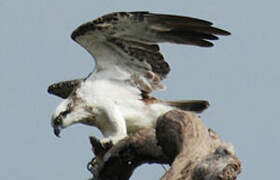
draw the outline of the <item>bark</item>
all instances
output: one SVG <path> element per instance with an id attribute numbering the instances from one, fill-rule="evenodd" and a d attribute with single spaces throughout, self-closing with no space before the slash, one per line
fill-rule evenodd
<path id="1" fill-rule="evenodd" d="M 231 144 L 220 140 L 216 132 L 206 128 L 201 119 L 191 112 L 173 110 L 160 117 L 157 122 L 156 129 L 144 129 L 124 139 L 113 146 L 105 147 L 94 137 L 90 138 L 96 158 L 89 164 L 89 169 L 94 176 L 91 180 L 128 180 L 137 167 L 144 163 L 149 163 L 170 164 L 171 166 L 167 172 L 162 176 L 161 180 L 231 180 L 236 179 L 241 170 L 241 163 L 238 158 L 234 155 L 234 149 Z"/>

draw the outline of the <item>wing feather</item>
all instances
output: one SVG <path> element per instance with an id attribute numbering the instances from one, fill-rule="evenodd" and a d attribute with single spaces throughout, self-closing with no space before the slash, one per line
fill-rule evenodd
<path id="1" fill-rule="evenodd" d="M 191 45 L 203 47 L 209 47 L 213 46 L 212 40 L 217 40 L 219 35 L 230 35 L 229 32 L 212 26 L 212 22 L 194 18 L 174 15 L 158 14 L 146 12 L 119 12 L 106 15 L 84 24 L 80 26 L 72 33 L 71 37 L 88 51 L 96 59 L 96 68 L 92 76 L 96 78 L 103 71 L 102 77 L 114 79 L 131 80 L 136 87 L 143 91 L 150 91 L 163 88 L 159 81 L 166 77 L 170 70 L 169 66 L 162 55 L 159 51 L 159 47 L 157 43 L 166 42 Z"/>
<path id="2" fill-rule="evenodd" d="M 79 85 L 83 80 L 84 79 L 76 79 L 74 80 L 64 81 L 52 84 L 48 87 L 48 93 L 55 95 L 64 99 L 68 97 Z"/>

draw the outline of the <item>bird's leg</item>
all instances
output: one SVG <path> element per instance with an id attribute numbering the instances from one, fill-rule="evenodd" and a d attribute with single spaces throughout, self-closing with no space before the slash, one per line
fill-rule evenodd
<path id="1" fill-rule="evenodd" d="M 117 108 L 113 107 L 105 109 L 105 112 L 108 118 L 108 125 L 106 128 L 102 129 L 102 132 L 105 138 L 102 139 L 101 142 L 107 144 L 107 143 L 111 143 L 115 144 L 122 139 L 127 136 L 127 130 L 125 120 Z"/>

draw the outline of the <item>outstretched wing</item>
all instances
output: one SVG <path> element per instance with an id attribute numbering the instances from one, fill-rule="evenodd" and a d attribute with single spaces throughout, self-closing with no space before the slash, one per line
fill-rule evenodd
<path id="1" fill-rule="evenodd" d="M 145 12 L 119 12 L 110 14 L 104 16 L 80 26 L 72 33 L 71 37 L 91 54 L 94 58 L 96 62 L 95 72 L 88 78 L 103 78 L 123 80 L 129 80 L 142 91 L 147 92 L 154 90 L 164 88 L 159 82 L 166 77 L 170 70 L 169 64 L 165 61 L 157 43 L 166 42 L 181 44 L 185 44 L 203 47 L 210 47 L 214 45 L 208 40 L 218 40 L 217 35 L 229 35 L 229 32 L 213 27 L 211 22 L 203 20 L 188 17 L 160 14 Z"/>

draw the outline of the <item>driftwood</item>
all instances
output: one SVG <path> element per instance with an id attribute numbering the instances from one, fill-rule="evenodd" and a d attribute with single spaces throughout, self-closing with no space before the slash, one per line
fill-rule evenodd
<path id="1" fill-rule="evenodd" d="M 173 110 L 160 117 L 158 121 L 155 129 L 144 129 L 124 139 L 112 147 L 103 147 L 96 138 L 90 137 L 93 150 L 96 156 L 89 164 L 88 169 L 92 172 L 93 176 L 92 180 L 128 180 L 132 174 L 135 168 L 144 163 L 151 163 L 168 164 L 172 167 L 162 176 L 161 180 L 234 180 L 241 171 L 241 163 L 238 158 L 234 155 L 234 147 L 229 143 L 223 142 L 213 130 L 207 129 L 201 120 L 194 113 Z"/>

